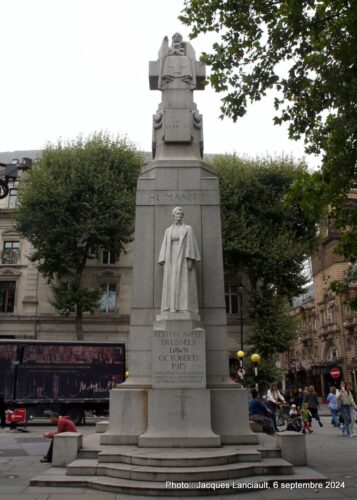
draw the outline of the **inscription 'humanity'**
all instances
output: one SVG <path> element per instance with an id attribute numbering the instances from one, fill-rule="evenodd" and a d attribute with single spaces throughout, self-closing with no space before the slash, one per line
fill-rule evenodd
<path id="1" fill-rule="evenodd" d="M 196 329 L 191 331 L 182 331 L 178 332 L 164 331 L 154 331 L 153 340 L 153 388 L 190 388 L 205 387 L 205 377 L 206 373 L 205 364 L 205 332 L 201 329 Z"/>

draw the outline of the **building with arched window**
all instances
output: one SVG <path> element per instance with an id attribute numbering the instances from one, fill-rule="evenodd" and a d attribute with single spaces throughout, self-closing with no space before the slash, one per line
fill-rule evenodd
<path id="1" fill-rule="evenodd" d="M 357 294 L 357 284 L 351 284 L 344 295 L 337 295 L 331 291 L 330 284 L 334 281 L 343 279 L 351 270 L 352 265 L 335 252 L 339 237 L 339 234 L 330 223 L 326 229 L 325 237 L 312 257 L 312 283 L 306 293 L 296 298 L 293 302 L 293 313 L 297 320 L 297 338 L 292 348 L 282 358 L 282 363 L 285 369 L 288 383 L 292 385 L 302 386 L 313 384 L 320 395 L 328 394 L 330 385 L 339 384 L 341 380 L 352 382 L 354 390 L 357 390 L 357 311 L 350 310 L 349 299 Z M 341 375 L 337 378 L 333 378 L 330 372 L 332 368 L 338 368 Z M 353 190 L 350 195 L 352 202 L 357 202 L 357 190 Z"/>

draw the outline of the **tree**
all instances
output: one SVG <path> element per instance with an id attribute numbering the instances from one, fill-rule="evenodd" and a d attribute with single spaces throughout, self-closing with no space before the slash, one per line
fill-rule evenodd
<path id="1" fill-rule="evenodd" d="M 101 248 L 114 252 L 117 257 L 125 250 L 125 245 L 132 240 L 136 181 L 142 162 L 140 154 L 124 139 L 112 139 L 106 134 L 96 134 L 84 140 L 80 138 L 67 144 L 50 145 L 42 152 L 42 156 L 22 182 L 19 191 L 19 207 L 16 214 L 17 229 L 30 241 L 34 248 L 30 260 L 37 263 L 39 271 L 46 277 L 53 291 L 53 304 L 62 314 L 67 315 L 74 311 L 77 339 L 82 341 L 82 318 L 84 312 L 94 312 L 100 293 L 99 289 L 87 287 L 82 277 L 88 261 L 98 257 Z"/>
<path id="2" fill-rule="evenodd" d="M 253 348 L 265 359 L 273 360 L 277 353 L 285 352 L 295 335 L 296 326 L 289 312 L 288 304 L 290 299 L 301 292 L 307 280 L 303 272 L 306 259 L 316 245 L 316 218 L 305 214 L 298 204 L 289 204 L 285 202 L 286 195 L 299 173 L 306 170 L 304 163 L 294 163 L 290 158 L 243 160 L 234 155 L 217 157 L 213 162 L 213 169 L 219 178 L 221 197 L 223 248 L 225 269 L 235 275 L 244 275 L 248 278 L 249 308 L 249 315 L 252 325 L 252 334 L 249 340 Z"/>
<path id="3" fill-rule="evenodd" d="M 235 120 L 244 115 L 250 102 L 258 101 L 272 88 L 276 94 L 275 107 L 278 113 L 274 120 L 276 124 L 289 123 L 289 135 L 291 139 L 298 139 L 304 135 L 307 153 L 322 154 L 322 169 L 312 175 L 302 172 L 294 191 L 299 201 L 309 209 L 321 214 L 328 206 L 336 227 L 342 232 L 338 251 L 353 263 L 357 258 L 357 213 L 356 204 L 351 204 L 347 197 L 351 189 L 356 187 L 357 175 L 357 2 L 348 0 L 186 0 L 181 20 L 191 27 L 191 39 L 202 33 L 216 32 L 220 40 L 212 46 L 212 52 L 202 54 L 202 60 L 211 67 L 210 81 L 215 91 L 223 93 L 221 113 Z"/>

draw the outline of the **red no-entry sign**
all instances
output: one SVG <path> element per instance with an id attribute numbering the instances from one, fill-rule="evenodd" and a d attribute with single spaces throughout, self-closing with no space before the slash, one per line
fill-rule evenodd
<path id="1" fill-rule="evenodd" d="M 330 370 L 330 374 L 332 378 L 336 379 L 340 377 L 340 370 L 337 368 L 331 368 Z"/>

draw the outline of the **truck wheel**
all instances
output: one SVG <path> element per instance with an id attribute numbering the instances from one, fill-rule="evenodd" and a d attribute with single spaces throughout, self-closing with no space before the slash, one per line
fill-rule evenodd
<path id="1" fill-rule="evenodd" d="M 84 418 L 84 413 L 82 409 L 79 407 L 71 406 L 65 408 L 63 413 L 61 414 L 69 416 L 76 426 L 77 425 L 81 425 L 82 422 Z"/>

